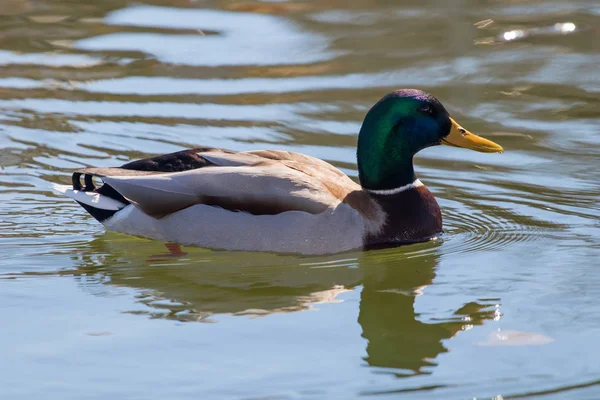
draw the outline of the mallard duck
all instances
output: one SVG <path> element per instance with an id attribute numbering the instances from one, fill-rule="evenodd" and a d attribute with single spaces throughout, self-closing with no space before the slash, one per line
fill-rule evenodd
<path id="1" fill-rule="evenodd" d="M 213 148 L 196 148 L 131 162 L 117 168 L 86 168 L 72 173 L 72 186 L 56 186 L 57 190 L 74 199 L 109 230 L 164 241 L 216 249 L 312 254 L 335 253 L 355 249 L 420 242 L 432 239 L 442 232 L 442 219 L 440 209 L 433 195 L 415 175 L 412 158 L 418 151 L 431 146 L 443 144 L 486 152 L 503 152 L 502 146 L 467 131 L 454 121 L 441 103 L 432 95 L 416 89 L 401 89 L 385 95 L 367 112 L 358 137 L 357 156 L 360 185 L 326 161 L 294 152 L 273 150 L 237 152 Z"/>

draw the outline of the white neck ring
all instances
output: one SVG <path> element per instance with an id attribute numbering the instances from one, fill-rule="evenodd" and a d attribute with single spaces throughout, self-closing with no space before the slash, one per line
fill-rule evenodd
<path id="1" fill-rule="evenodd" d="M 420 187 L 425 185 L 418 179 L 415 180 L 415 181 L 409 184 L 396 188 L 392 189 L 376 190 L 367 189 L 368 192 L 373 194 L 382 195 L 391 195 L 400 193 L 411 189 Z"/>

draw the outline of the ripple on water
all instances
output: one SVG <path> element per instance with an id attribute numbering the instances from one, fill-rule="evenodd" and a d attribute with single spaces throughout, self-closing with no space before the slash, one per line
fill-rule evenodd
<path id="1" fill-rule="evenodd" d="M 169 34 L 124 32 L 99 36 L 78 41 L 75 46 L 80 49 L 98 51 L 141 51 L 154 56 L 166 63 L 201 66 L 300 64 L 322 61 L 330 58 L 334 55 L 328 48 L 327 38 L 316 34 L 303 31 L 296 26 L 278 17 L 268 15 L 200 9 L 182 9 L 163 7 L 141 6 L 120 10 L 112 13 L 104 21 L 110 25 L 170 28 L 175 29 L 190 29 L 189 34 Z M 218 34 L 206 36 L 204 30 L 214 31 Z"/>
<path id="2" fill-rule="evenodd" d="M 449 208 L 444 210 L 444 254 L 463 254 L 487 252 L 503 250 L 508 246 L 520 243 L 533 241 L 547 233 L 549 229 L 543 225 L 523 216 L 512 215 L 504 216 L 499 212 L 491 210 L 471 210 L 467 212 L 460 210 Z"/>

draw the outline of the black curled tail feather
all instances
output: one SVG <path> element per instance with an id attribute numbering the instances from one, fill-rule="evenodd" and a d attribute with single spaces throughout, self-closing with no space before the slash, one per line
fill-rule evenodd
<path id="1" fill-rule="evenodd" d="M 83 172 L 75 172 L 72 176 L 72 185 L 74 190 L 85 192 L 93 192 L 116 200 L 126 205 L 131 203 L 126 199 L 112 187 L 106 183 L 104 183 L 98 187 L 94 184 L 93 177 L 96 176 L 101 179 L 101 177 L 97 175 Z M 96 207 L 77 201 L 87 212 L 100 222 L 102 222 L 113 216 L 113 215 L 120 210 L 108 210 Z M 83 174 L 83 179 L 84 185 L 81 184 L 81 177 Z"/>

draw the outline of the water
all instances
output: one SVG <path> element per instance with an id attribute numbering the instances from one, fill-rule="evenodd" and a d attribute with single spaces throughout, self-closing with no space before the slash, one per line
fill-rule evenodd
<path id="1" fill-rule="evenodd" d="M 599 297 L 600 215 L 599 109 L 600 9 L 596 1 L 513 2 L 441 1 L 318 1 L 292 2 L 153 0 L 130 7 L 127 1 L 3 0 L 0 35 L 0 311 L 4 319 L 0 333 L 0 398 L 92 399 L 127 398 L 345 399 L 362 397 L 476 399 L 505 398 L 600 399 Z M 227 252 L 185 247 L 186 256 L 168 257 L 162 243 L 106 232 L 76 204 L 51 192 L 52 182 L 67 183 L 73 168 L 119 165 L 136 158 L 204 145 L 240 150 L 267 148 L 289 149 L 324 158 L 355 178 L 355 138 L 366 110 L 384 94 L 399 87 L 417 87 L 436 94 L 464 127 L 500 143 L 507 151 L 499 156 L 446 147 L 429 148 L 417 156 L 417 173 L 437 197 L 444 215 L 446 233 L 439 241 L 392 249 L 317 257 Z"/>

